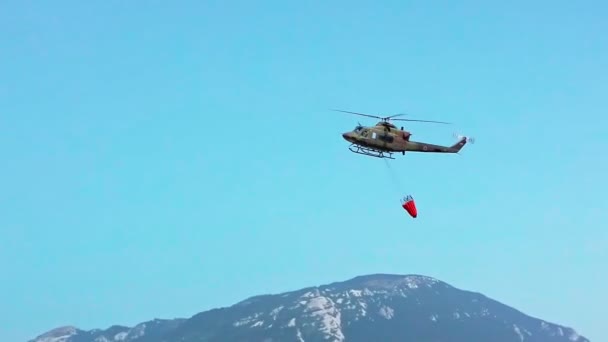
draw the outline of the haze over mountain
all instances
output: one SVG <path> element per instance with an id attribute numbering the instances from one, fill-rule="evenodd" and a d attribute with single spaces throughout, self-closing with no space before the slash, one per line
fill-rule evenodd
<path id="1" fill-rule="evenodd" d="M 255 296 L 228 307 L 215 309 L 199 313 L 188 319 L 156 319 L 130 327 L 116 325 L 104 330 L 85 331 L 69 326 L 55 329 L 37 337 L 29 342 L 205 342 L 220 341 L 227 342 L 332 341 L 336 342 L 407 341 L 466 342 L 590 342 L 587 338 L 578 334 L 574 329 L 532 317 L 478 293 L 461 290 L 434 278 L 418 275 L 402 275 L 377 274 L 356 277 L 350 280 L 278 294 Z"/>

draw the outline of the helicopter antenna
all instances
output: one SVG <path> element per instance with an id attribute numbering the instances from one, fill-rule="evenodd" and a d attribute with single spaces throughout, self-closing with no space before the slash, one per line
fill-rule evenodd
<path id="1" fill-rule="evenodd" d="M 423 122 L 432 123 L 451 124 L 451 123 L 439 121 L 422 120 L 408 119 L 392 119 L 399 116 L 408 115 L 406 114 L 400 113 L 402 114 L 397 114 L 390 116 L 384 117 L 373 115 L 361 113 L 347 111 L 341 110 L 333 109 L 331 110 L 335 111 L 357 115 L 379 119 L 384 122 L 388 122 L 392 120 L 397 121 Z"/>

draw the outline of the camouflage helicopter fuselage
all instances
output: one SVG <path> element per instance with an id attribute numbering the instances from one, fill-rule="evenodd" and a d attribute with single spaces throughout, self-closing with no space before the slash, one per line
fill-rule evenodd
<path id="1" fill-rule="evenodd" d="M 455 144 L 451 146 L 445 146 L 426 143 L 422 142 L 410 141 L 411 133 L 398 128 L 390 123 L 384 122 L 380 122 L 374 126 L 365 127 L 359 125 L 352 131 L 342 134 L 343 138 L 352 144 L 349 149 L 353 152 L 381 158 L 388 158 L 392 159 L 392 153 L 418 152 L 439 153 L 458 153 L 466 143 L 468 139 L 464 136 Z"/>

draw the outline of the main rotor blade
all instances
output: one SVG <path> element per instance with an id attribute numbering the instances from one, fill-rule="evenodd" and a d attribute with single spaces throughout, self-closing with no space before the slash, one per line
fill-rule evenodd
<path id="1" fill-rule="evenodd" d="M 367 114 L 348 111 L 333 109 L 331 110 L 335 111 L 357 115 L 385 120 L 402 121 L 426 122 L 431 123 L 451 124 L 452 123 L 437 121 L 424 120 L 404 119 L 392 119 L 395 117 L 406 115 L 408 115 L 404 113 L 396 114 L 391 116 L 385 117 L 383 117 L 372 115 Z"/>
<path id="2" fill-rule="evenodd" d="M 400 114 L 396 114 L 391 116 L 389 116 L 384 119 L 390 119 L 394 117 L 403 116 L 408 114 L 402 113 L 398 113 Z"/>
<path id="3" fill-rule="evenodd" d="M 374 118 L 383 119 L 382 117 L 366 114 L 353 112 L 340 110 L 334 109 L 331 110 L 341 112 L 348 113 L 363 116 L 370 117 Z"/>
<path id="4" fill-rule="evenodd" d="M 437 121 L 423 120 L 405 119 L 392 119 L 395 121 L 407 121 L 422 122 L 437 123 L 446 124 L 450 124 L 452 123 Z"/>

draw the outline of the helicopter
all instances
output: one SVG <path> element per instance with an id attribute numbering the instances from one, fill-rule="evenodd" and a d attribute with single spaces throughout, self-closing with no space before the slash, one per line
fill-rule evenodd
<path id="1" fill-rule="evenodd" d="M 437 145 L 423 142 L 410 141 L 411 132 L 405 131 L 403 127 L 399 129 L 389 121 L 406 121 L 425 122 L 445 124 L 451 124 L 447 122 L 423 120 L 403 119 L 393 119 L 404 114 L 398 114 L 386 117 L 333 109 L 335 111 L 380 119 L 380 121 L 374 126 L 363 126 L 359 124 L 351 131 L 342 134 L 343 138 L 350 143 L 349 149 L 351 152 L 379 158 L 395 159 L 392 154 L 400 152 L 403 156 L 406 152 L 448 153 L 458 153 L 468 141 L 474 144 L 474 138 L 464 136 L 456 135 L 459 139 L 454 145 L 450 146 Z"/>

